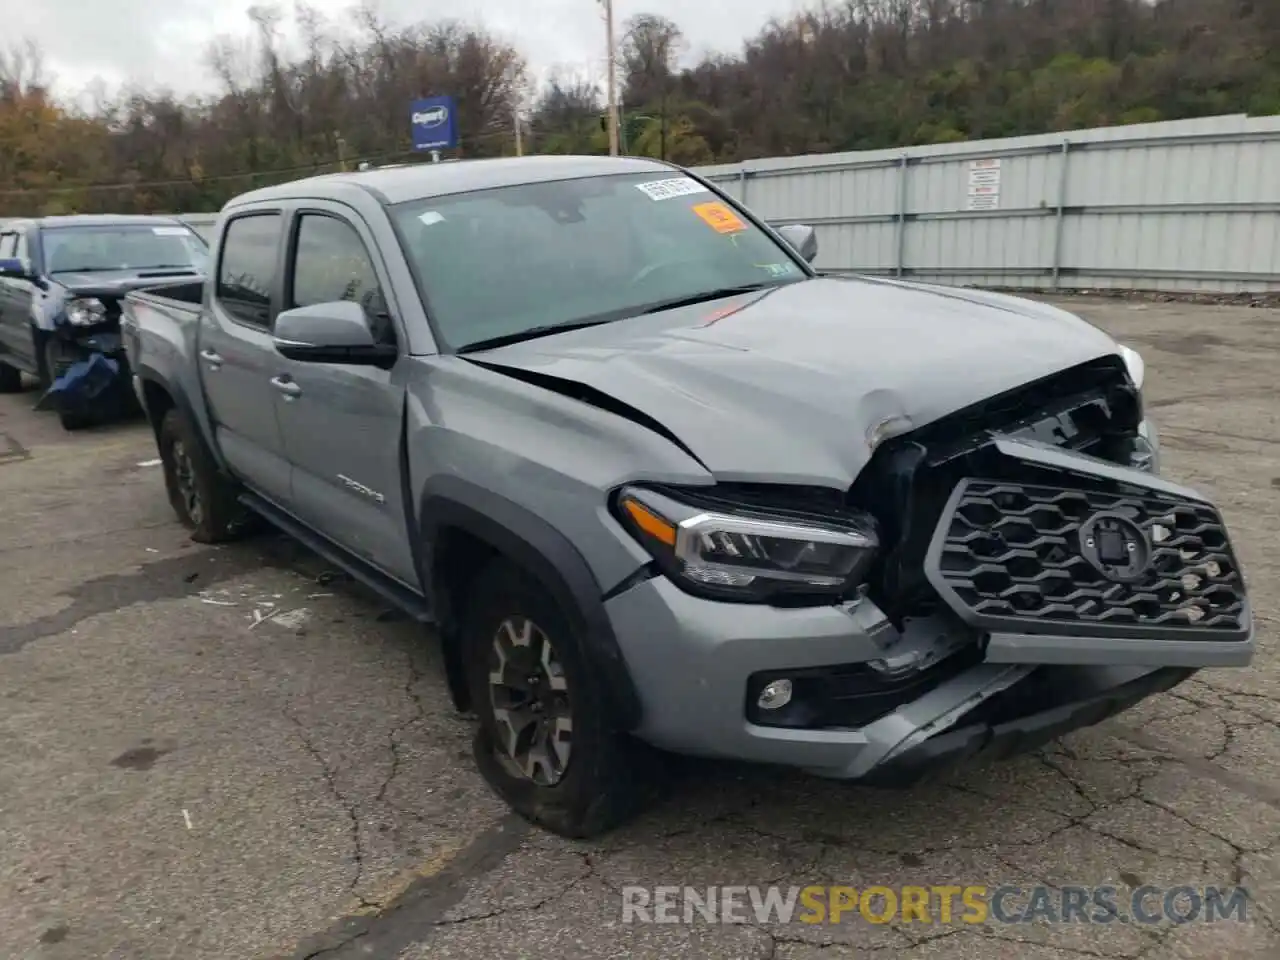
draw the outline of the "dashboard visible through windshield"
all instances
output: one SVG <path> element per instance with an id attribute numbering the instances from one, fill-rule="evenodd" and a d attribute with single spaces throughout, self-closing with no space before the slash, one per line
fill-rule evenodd
<path id="1" fill-rule="evenodd" d="M 398 204 L 391 211 L 439 336 L 454 350 L 481 343 L 628 317 L 669 304 L 692 301 L 723 291 L 765 288 L 804 279 L 807 275 L 796 256 L 692 177 L 665 173 L 615 175 L 519 185 Z"/>

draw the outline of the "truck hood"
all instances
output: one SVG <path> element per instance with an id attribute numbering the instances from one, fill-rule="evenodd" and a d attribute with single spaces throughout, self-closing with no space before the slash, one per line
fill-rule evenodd
<path id="1" fill-rule="evenodd" d="M 166 269 L 162 270 L 134 270 L 75 273 L 59 273 L 51 275 L 51 279 L 65 290 L 68 295 L 76 297 L 94 297 L 117 300 L 132 290 L 164 283 L 198 279 L 203 275 L 196 269 L 186 272 Z"/>
<path id="2" fill-rule="evenodd" d="M 1118 350 L 1112 338 L 1074 315 L 1046 305 L 992 293 L 868 279 L 820 277 L 756 293 L 559 334 L 469 355 L 468 359 L 495 370 L 572 393 L 574 383 L 626 405 L 665 428 L 721 481 L 787 482 L 847 488 L 867 462 L 878 443 L 989 397 Z"/>

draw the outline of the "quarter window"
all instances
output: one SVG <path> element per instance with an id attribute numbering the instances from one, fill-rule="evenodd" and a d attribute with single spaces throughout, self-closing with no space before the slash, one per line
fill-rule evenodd
<path id="1" fill-rule="evenodd" d="M 16 242 L 17 238 L 16 234 L 6 234 L 0 235 L 0 259 L 7 258 L 13 258 L 16 254 Z"/>

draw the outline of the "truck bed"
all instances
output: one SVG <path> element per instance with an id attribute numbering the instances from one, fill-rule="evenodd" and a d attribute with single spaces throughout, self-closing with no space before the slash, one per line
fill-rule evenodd
<path id="1" fill-rule="evenodd" d="M 176 310 L 182 313 L 198 313 L 203 301 L 205 286 L 204 281 L 185 281 L 178 283 L 162 284 L 134 291 L 126 295 L 126 300 L 144 302 L 153 308 L 164 310 L 169 309 Z"/>
<path id="2" fill-rule="evenodd" d="M 126 352 L 133 371 L 147 370 L 163 382 L 182 384 L 188 391 L 187 396 L 198 396 L 200 391 L 195 356 L 205 284 L 197 280 L 153 286 L 128 293 L 123 300 L 121 329 Z"/>

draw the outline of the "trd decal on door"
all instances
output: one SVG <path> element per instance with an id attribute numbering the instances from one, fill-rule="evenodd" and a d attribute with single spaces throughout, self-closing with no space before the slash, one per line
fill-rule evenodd
<path id="1" fill-rule="evenodd" d="M 364 485 L 344 475 L 338 475 L 338 479 L 346 486 L 352 490 L 380 504 L 385 504 L 385 498 L 383 494 Z"/>

